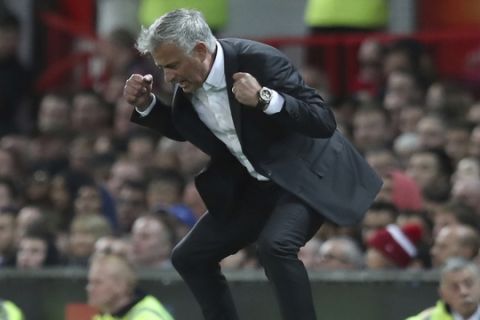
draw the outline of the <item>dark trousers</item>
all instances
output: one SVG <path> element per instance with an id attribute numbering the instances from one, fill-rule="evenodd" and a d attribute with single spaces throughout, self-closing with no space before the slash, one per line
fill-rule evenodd
<path id="1" fill-rule="evenodd" d="M 259 258 L 268 278 L 272 283 L 278 299 L 282 316 L 286 320 L 316 320 L 311 288 L 305 267 L 297 256 L 299 250 L 316 232 L 323 222 L 323 218 L 300 200 L 272 183 L 257 182 L 252 179 L 247 185 L 239 203 L 239 210 L 227 219 L 219 219 L 208 213 L 203 216 L 191 231 L 173 250 L 172 261 L 175 267 L 192 291 L 200 305 L 206 320 L 235 320 L 239 319 L 227 282 L 220 269 L 219 263 L 223 258 L 256 241 Z"/>

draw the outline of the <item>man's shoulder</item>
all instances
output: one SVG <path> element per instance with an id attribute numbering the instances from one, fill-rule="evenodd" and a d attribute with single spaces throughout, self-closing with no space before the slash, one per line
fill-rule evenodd
<path id="1" fill-rule="evenodd" d="M 417 315 L 408 318 L 405 320 L 453 320 L 453 318 L 445 304 L 440 300 L 441 301 L 437 301 L 436 305 L 426 309 Z"/>
<path id="2" fill-rule="evenodd" d="M 151 295 L 147 295 L 135 304 L 132 308 L 128 314 L 130 320 L 131 319 L 154 320 L 164 319 L 168 320 L 173 319 L 169 312 L 165 308 L 161 302 L 158 299 Z"/>
<path id="3" fill-rule="evenodd" d="M 253 40 L 248 39 L 234 38 L 224 38 L 218 40 L 224 49 L 228 50 L 230 49 L 240 54 L 256 54 L 283 55 L 278 49 L 271 46 L 265 43 Z"/>

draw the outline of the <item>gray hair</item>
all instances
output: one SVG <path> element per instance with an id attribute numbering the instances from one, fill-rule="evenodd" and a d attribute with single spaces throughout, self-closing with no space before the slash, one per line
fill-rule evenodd
<path id="1" fill-rule="evenodd" d="M 449 258 L 444 265 L 441 270 L 441 282 L 442 282 L 445 276 L 450 273 L 465 270 L 465 269 L 469 270 L 474 274 L 476 278 L 480 278 L 480 270 L 479 268 L 474 262 L 461 257 L 452 257 L 454 258 Z"/>
<path id="2" fill-rule="evenodd" d="M 341 246 L 342 252 L 342 258 L 343 262 L 348 264 L 355 268 L 355 269 L 359 269 L 363 268 L 364 264 L 364 256 L 361 250 L 355 241 L 351 238 L 347 236 L 338 236 L 329 239 L 323 243 L 319 250 L 321 255 L 324 253 L 326 246 L 336 243 Z"/>
<path id="3" fill-rule="evenodd" d="M 187 54 L 191 53 L 193 49 L 198 42 L 204 42 L 210 52 L 214 51 L 216 44 L 216 39 L 213 35 L 201 12 L 189 9 L 178 9 L 167 13 L 156 20 L 150 27 L 146 28 L 142 27 L 142 30 L 137 40 L 137 49 L 142 53 L 152 53 L 157 47 L 163 43 L 172 43 L 183 49 Z"/>

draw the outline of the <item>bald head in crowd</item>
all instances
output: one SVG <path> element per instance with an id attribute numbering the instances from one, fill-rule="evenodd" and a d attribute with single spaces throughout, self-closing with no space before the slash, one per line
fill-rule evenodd
<path id="1" fill-rule="evenodd" d="M 438 233 L 434 240 L 434 244 L 431 250 L 432 266 L 437 268 L 443 266 L 448 259 L 452 257 L 462 257 L 469 260 L 474 259 L 478 254 L 480 246 L 480 237 L 478 231 L 471 227 L 466 225 L 459 224 L 457 225 L 451 225 L 443 227 Z"/>
<path id="2" fill-rule="evenodd" d="M 90 266 L 88 277 L 87 291 L 88 297 L 88 303 L 102 312 L 111 314 L 116 312 L 133 301 L 135 289 L 137 281 L 135 272 L 132 266 L 125 257 L 114 254 L 98 254 L 93 256 Z"/>

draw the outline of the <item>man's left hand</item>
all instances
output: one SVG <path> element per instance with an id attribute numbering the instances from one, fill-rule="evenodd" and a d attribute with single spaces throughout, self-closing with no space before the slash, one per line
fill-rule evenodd
<path id="1" fill-rule="evenodd" d="M 253 107 L 257 106 L 258 102 L 258 93 L 261 88 L 261 86 L 255 78 L 249 73 L 238 72 L 233 75 L 234 84 L 233 82 L 232 92 L 235 96 L 236 100 L 242 104 L 248 106 Z"/>

